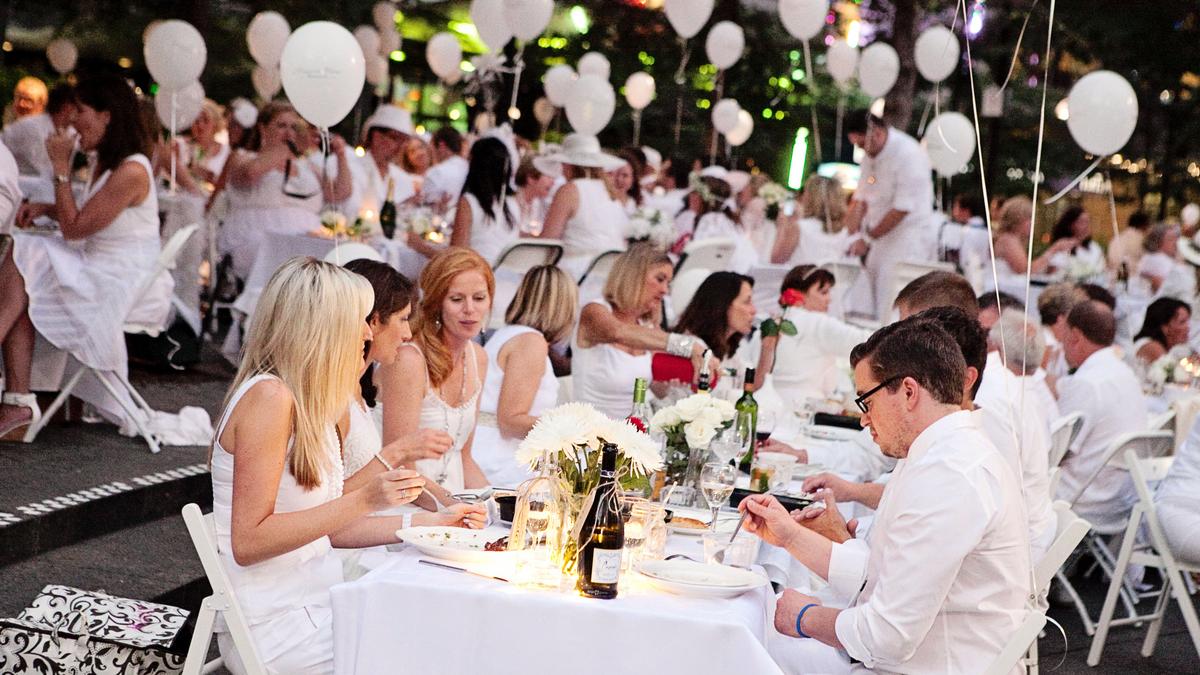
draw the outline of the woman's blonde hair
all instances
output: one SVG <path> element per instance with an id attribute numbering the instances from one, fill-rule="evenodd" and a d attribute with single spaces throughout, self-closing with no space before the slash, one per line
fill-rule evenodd
<path id="1" fill-rule="evenodd" d="M 840 232 L 847 209 L 846 201 L 842 194 L 840 185 L 835 181 L 824 176 L 812 175 L 804 183 L 801 197 L 804 216 L 822 221 L 824 231 L 828 233 Z"/>
<path id="2" fill-rule="evenodd" d="M 247 333 L 243 357 L 225 402 L 225 408 L 243 383 L 260 374 L 272 374 L 280 379 L 294 397 L 293 444 L 287 459 L 287 468 L 301 487 L 312 488 L 321 484 L 323 475 L 335 468 L 325 441 L 328 430 L 344 411 L 354 392 L 363 364 L 363 326 L 373 304 L 373 291 L 366 279 L 334 265 L 305 256 L 290 259 L 276 270 L 263 290 Z"/>
<path id="3" fill-rule="evenodd" d="M 454 279 L 464 272 L 477 271 L 485 278 L 490 303 L 495 297 L 495 280 L 490 265 L 473 249 L 462 247 L 451 247 L 434 256 L 426 266 L 419 277 L 419 283 L 422 299 L 412 321 L 413 342 L 420 348 L 426 361 L 429 379 L 433 387 L 438 387 L 445 381 L 453 367 L 451 356 L 441 337 L 442 325 L 442 306 Z"/>
<path id="4" fill-rule="evenodd" d="M 225 108 L 211 99 L 205 98 L 202 104 L 202 112 L 207 114 L 213 125 L 214 134 L 226 129 L 226 122 L 224 114 Z"/>
<path id="5" fill-rule="evenodd" d="M 672 261 L 666 252 L 648 243 L 639 243 L 632 246 L 615 260 L 604 287 L 603 296 L 614 310 L 631 311 L 641 307 L 648 273 L 652 268 L 663 264 L 672 265 Z"/>
<path id="6" fill-rule="evenodd" d="M 578 310 L 578 289 L 575 283 L 564 271 L 553 265 L 544 265 L 531 268 L 524 276 L 505 314 L 506 324 L 527 326 L 540 332 L 550 344 L 562 342 L 570 335 Z"/>
<path id="7" fill-rule="evenodd" d="M 1024 222 L 1032 219 L 1033 211 L 1033 204 L 1029 197 L 1018 195 L 1004 201 L 1000 211 L 999 225 L 998 229 L 1002 232 L 1015 233 L 1016 229 Z"/>

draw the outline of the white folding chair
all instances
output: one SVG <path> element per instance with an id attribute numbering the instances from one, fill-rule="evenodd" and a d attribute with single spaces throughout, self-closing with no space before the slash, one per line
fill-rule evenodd
<path id="1" fill-rule="evenodd" d="M 1048 592 L 1051 581 L 1090 530 L 1090 524 L 1085 520 L 1074 513 L 1067 502 L 1059 500 L 1053 503 L 1057 521 L 1055 539 L 1034 567 L 1035 595 L 1040 599 Z M 1037 675 L 1039 667 L 1038 646 L 1035 640 L 1030 647 L 1025 662 L 1029 675 Z"/>
<path id="2" fill-rule="evenodd" d="M 836 315 L 846 321 L 845 298 L 860 277 L 863 271 L 862 263 L 841 261 L 826 261 L 817 266 L 830 272 L 835 277 L 835 284 L 833 288 L 830 306 L 832 311 L 836 309 Z"/>
<path id="3" fill-rule="evenodd" d="M 1036 640 L 1047 620 L 1045 615 L 1039 612 L 1031 611 L 1009 639 L 983 675 L 1008 675 L 1018 664 Z"/>
<path id="4" fill-rule="evenodd" d="M 555 265 L 563 254 L 563 245 L 560 240 L 544 239 L 521 239 L 506 248 L 500 255 L 493 267 L 494 270 L 507 269 L 522 275 L 533 267 L 541 265 Z"/>
<path id="5" fill-rule="evenodd" d="M 1185 572 L 1200 572 L 1200 564 L 1185 564 L 1177 560 L 1171 551 L 1157 516 L 1155 490 L 1151 485 L 1160 481 L 1167 475 L 1174 457 L 1140 457 L 1132 449 L 1125 452 L 1124 461 L 1130 472 L 1138 497 L 1127 526 L 1115 569 L 1087 659 L 1089 667 L 1099 664 L 1110 627 L 1151 621 L 1141 652 L 1144 657 L 1150 657 L 1154 651 L 1170 598 L 1174 597 L 1178 603 L 1194 647 L 1200 655 L 1200 622 L 1189 594 Z M 1140 565 L 1157 568 L 1162 572 L 1163 583 L 1155 610 L 1149 615 L 1131 614 L 1125 618 L 1113 619 L 1117 597 L 1122 591 L 1121 581 L 1129 565 Z M 1149 541 L 1139 546 L 1137 539 L 1143 523 L 1148 534 Z"/>
<path id="6" fill-rule="evenodd" d="M 1173 407 L 1158 415 L 1154 416 L 1149 420 L 1148 427 L 1151 430 L 1157 430 L 1168 431 L 1173 433 L 1175 429 L 1176 415 L 1176 411 Z"/>
<path id="7" fill-rule="evenodd" d="M 601 295 L 608 276 L 617 258 L 624 251 L 610 250 L 601 253 L 594 258 L 578 280 L 580 302 L 583 303 L 596 298 Z"/>
<path id="8" fill-rule="evenodd" d="M 129 381 L 128 377 L 113 371 L 100 371 L 79 364 L 79 368 L 68 381 L 37 424 L 31 425 L 25 436 L 25 442 L 32 442 L 61 406 L 65 403 L 85 373 L 91 373 L 107 392 L 121 407 L 148 445 L 152 453 L 158 453 L 161 449 L 158 438 L 146 427 L 155 412 Z M 134 296 L 130 311 L 139 305 L 143 298 L 150 292 L 159 276 L 174 269 L 178 255 L 188 240 L 199 229 L 199 224 L 193 223 L 177 230 L 163 246 L 154 268 L 145 278 Z M 156 338 L 166 326 L 127 322 L 123 326 L 124 333 L 145 334 Z"/>
<path id="9" fill-rule="evenodd" d="M 1051 447 L 1048 465 L 1050 469 L 1049 494 L 1053 495 L 1056 490 L 1059 477 L 1059 466 L 1066 455 L 1070 447 L 1082 429 L 1084 417 L 1081 412 L 1075 411 L 1061 417 L 1051 423 Z"/>
<path id="10" fill-rule="evenodd" d="M 197 504 L 189 503 L 182 508 L 182 516 L 213 593 L 202 601 L 183 668 L 183 675 L 198 675 L 212 672 L 223 665 L 223 660 L 219 658 L 206 662 L 209 649 L 214 633 L 215 618 L 219 614 L 225 622 L 247 675 L 267 675 L 250 633 L 249 627 L 221 561 L 217 548 L 212 514 L 204 515 Z"/>
<path id="11" fill-rule="evenodd" d="M 736 242 L 730 238 L 709 238 L 698 241 L 692 240 L 686 245 L 680 259 L 675 268 L 675 274 L 676 278 L 686 271 L 692 269 L 719 270 L 729 270 L 729 264 L 736 247 Z"/>
<path id="12" fill-rule="evenodd" d="M 361 242 L 348 242 L 337 244 L 324 255 L 323 260 L 328 263 L 343 266 L 353 260 L 364 259 L 379 262 L 384 260 L 383 256 L 373 247 Z"/>
<path id="13" fill-rule="evenodd" d="M 768 265 L 751 268 L 748 276 L 754 279 L 753 294 L 753 301 L 760 317 L 765 317 L 777 312 L 781 286 L 784 279 L 791 268 L 783 265 Z"/>
<path id="14" fill-rule="evenodd" d="M 937 271 L 956 272 L 955 266 L 949 263 L 933 262 L 924 263 L 902 262 L 897 265 L 892 276 L 892 284 L 888 291 L 887 302 L 884 307 L 891 308 L 894 304 L 896 298 L 902 289 L 914 280 L 928 273 Z"/>
<path id="15" fill-rule="evenodd" d="M 1115 439 L 1106 454 L 1104 460 L 1082 485 L 1070 501 L 1072 508 L 1104 469 L 1109 466 L 1128 471 L 1126 459 L 1130 454 L 1145 459 L 1162 457 L 1172 453 L 1174 446 L 1174 436 L 1171 432 L 1159 431 L 1125 433 Z M 1084 545 L 1094 558 L 1095 563 L 1112 582 L 1118 584 L 1121 599 L 1130 617 L 1136 615 L 1135 605 L 1140 595 L 1122 575 L 1116 575 L 1117 558 L 1107 544 L 1105 538 L 1119 533 L 1127 528 L 1124 524 L 1115 531 L 1101 531 L 1093 529 L 1085 538 Z M 1055 576 L 1072 599 L 1088 636 L 1095 634 L 1097 622 L 1092 619 L 1082 599 L 1061 569 Z"/>

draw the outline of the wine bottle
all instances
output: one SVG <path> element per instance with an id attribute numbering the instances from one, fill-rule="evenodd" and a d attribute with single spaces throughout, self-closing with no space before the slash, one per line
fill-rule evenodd
<path id="1" fill-rule="evenodd" d="M 617 445 L 606 442 L 602 447 L 600 481 L 579 533 L 578 546 L 579 574 L 577 588 L 583 595 L 594 598 L 611 599 L 617 596 L 624 540 L 624 524 L 620 509 L 618 485 L 616 481 Z"/>
<path id="2" fill-rule="evenodd" d="M 648 433 L 650 420 L 652 413 L 650 408 L 646 401 L 646 395 L 647 383 L 646 378 L 635 378 L 633 398 L 633 406 L 629 415 L 626 419 L 641 432 Z"/>
<path id="3" fill-rule="evenodd" d="M 394 181 L 392 177 L 389 177 L 387 184 L 385 201 L 380 209 L 379 216 L 379 220 L 380 226 L 385 237 L 392 239 L 395 233 L 397 216 L 396 207 L 393 200 L 394 192 Z"/>
<path id="4" fill-rule="evenodd" d="M 740 437 L 746 439 L 747 445 L 746 452 L 738 463 L 741 469 L 748 472 L 752 463 L 756 441 L 758 414 L 758 405 L 753 395 L 754 382 L 756 374 L 755 368 L 746 368 L 744 383 L 744 393 L 735 405 L 735 423 Z"/>
<path id="5" fill-rule="evenodd" d="M 697 387 L 697 392 L 709 393 L 711 385 L 711 379 L 710 370 L 708 362 L 711 352 L 705 349 L 702 356 L 703 363 L 700 374 L 698 378 Z"/>

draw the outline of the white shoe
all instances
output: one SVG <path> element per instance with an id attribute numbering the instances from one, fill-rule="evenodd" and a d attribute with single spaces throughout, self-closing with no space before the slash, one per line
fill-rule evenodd
<path id="1" fill-rule="evenodd" d="M 31 414 L 29 419 L 15 421 L 5 426 L 0 428 L 0 441 L 28 442 L 25 437 L 27 430 L 41 420 L 42 414 L 35 394 L 29 393 L 23 394 L 4 392 L 1 403 L 8 406 L 30 408 Z"/>

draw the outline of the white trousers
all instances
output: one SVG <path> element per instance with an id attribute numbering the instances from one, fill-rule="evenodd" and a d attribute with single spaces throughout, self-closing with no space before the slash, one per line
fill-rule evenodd
<path id="1" fill-rule="evenodd" d="M 1200 514 L 1195 505 L 1177 501 L 1165 501 L 1156 505 L 1156 511 L 1171 550 L 1178 561 L 1190 564 L 1200 564 Z"/>

